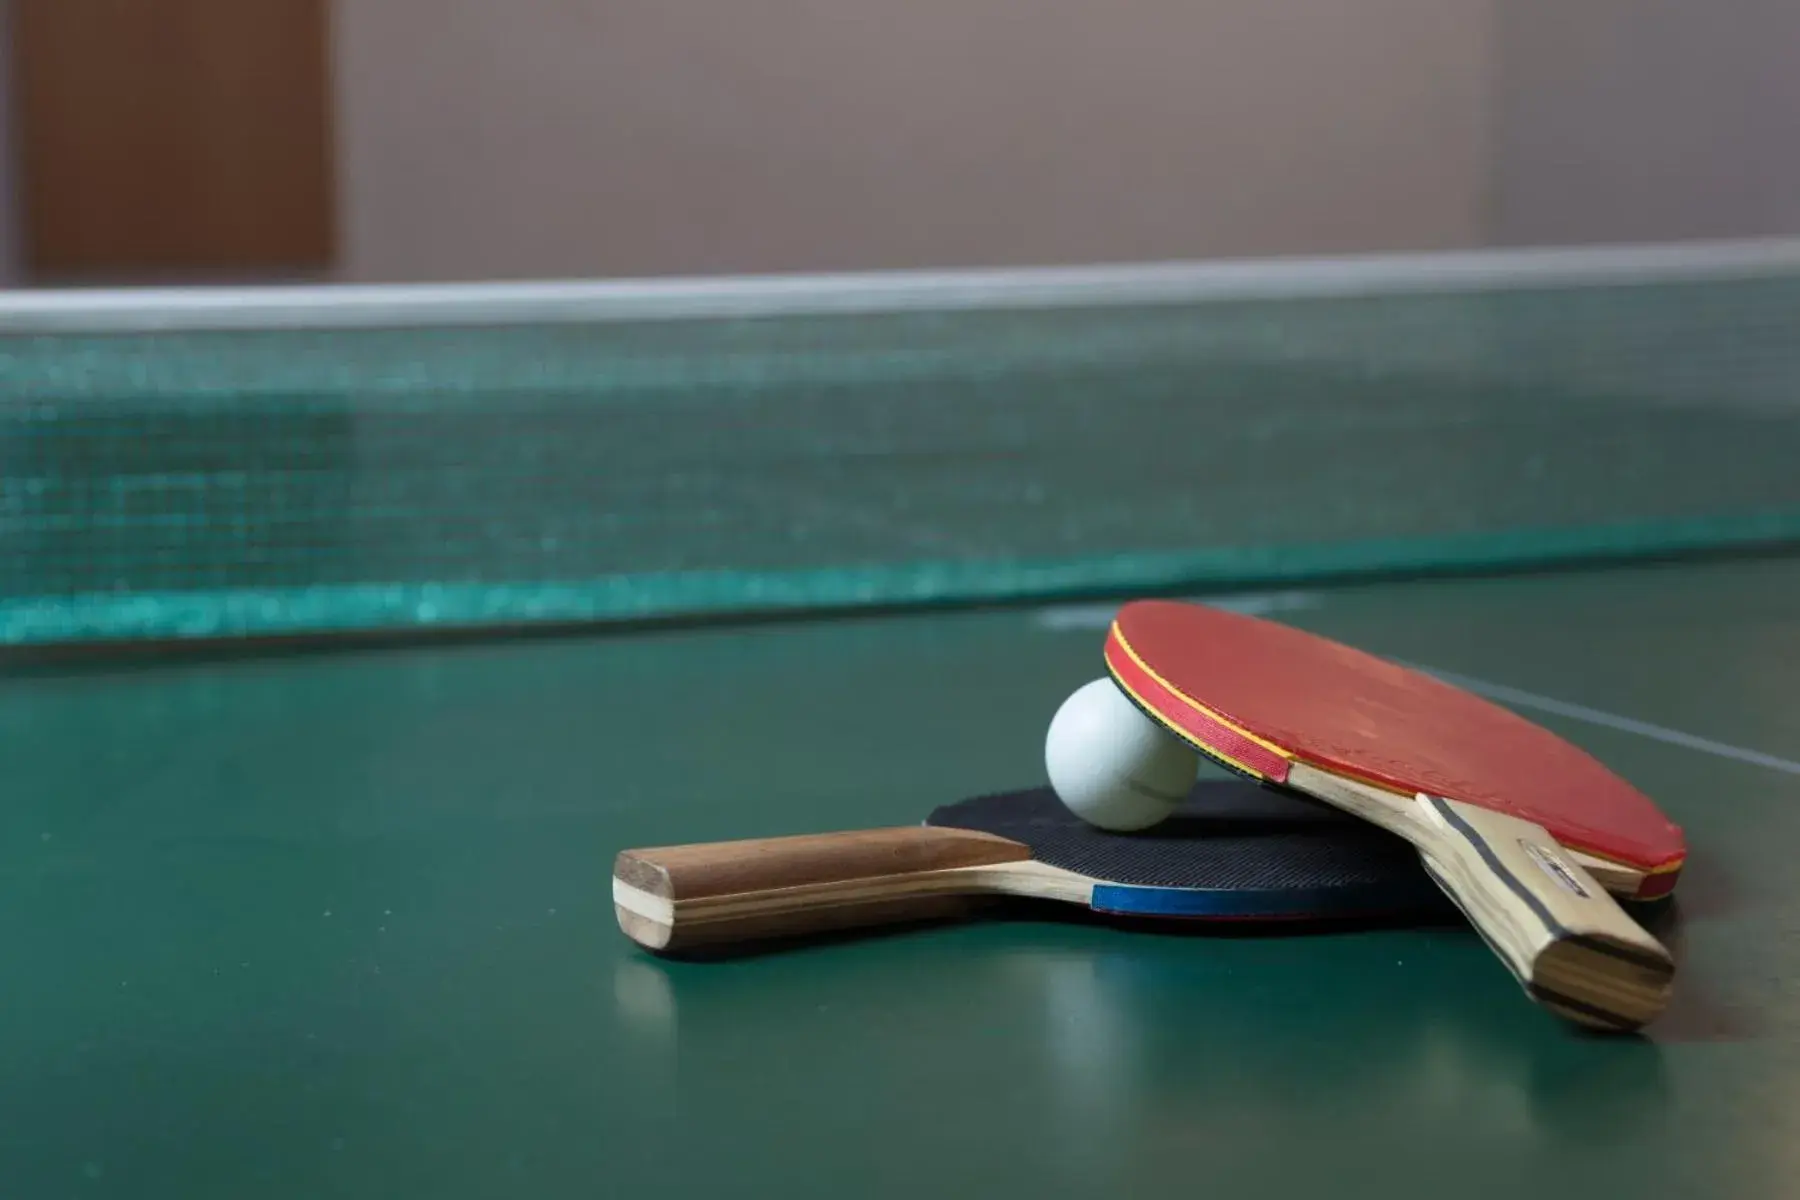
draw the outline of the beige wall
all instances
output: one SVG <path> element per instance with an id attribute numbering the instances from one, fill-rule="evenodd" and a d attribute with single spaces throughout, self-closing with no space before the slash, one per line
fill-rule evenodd
<path id="1" fill-rule="evenodd" d="M 1793 0 L 1575 0 L 1549 5 L 1527 0 L 1033 0 L 915 0 L 907 5 L 858 0 L 336 0 L 346 278 L 435 279 L 980 265 L 1800 233 L 1800 5 Z M 0 286 L 16 276 L 12 164 L 0 119 Z"/>
<path id="2" fill-rule="evenodd" d="M 1790 0 L 1564 0 L 1552 3 L 1509 0 L 1496 9 L 1496 93 L 1491 237 L 1501 243 L 1532 244 L 1800 234 L 1800 3 Z"/>
<path id="3" fill-rule="evenodd" d="M 338 43 L 348 277 L 381 280 L 919 267 L 1457 247 L 1481 241 L 1488 155 L 1488 0 L 1230 0 L 1033 0 L 758 0 L 340 0 Z"/>

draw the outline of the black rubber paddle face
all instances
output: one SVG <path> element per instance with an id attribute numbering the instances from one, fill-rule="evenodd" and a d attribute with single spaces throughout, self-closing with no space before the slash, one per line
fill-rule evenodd
<path id="1" fill-rule="evenodd" d="M 937 808 L 924 823 L 992 833 L 1030 846 L 1037 861 L 1069 870 L 1096 881 L 1094 909 L 1123 915 L 1210 920 L 1333 920 L 1447 914 L 1447 901 L 1422 868 L 1416 851 L 1404 841 L 1369 824 L 1294 794 L 1240 780 L 1201 780 L 1170 819 L 1139 833 L 1113 833 L 1089 825 L 1069 811 L 1048 787 L 977 797 Z"/>

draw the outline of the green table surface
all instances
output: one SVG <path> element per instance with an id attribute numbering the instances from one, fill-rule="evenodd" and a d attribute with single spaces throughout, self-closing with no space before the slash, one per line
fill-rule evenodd
<path id="1" fill-rule="evenodd" d="M 0 1195 L 182 1197 L 1339 1195 L 1792 1195 L 1800 1182 L 1800 739 L 1800 560 L 1764 559 L 1496 579 L 1386 584 L 1231 600 L 1396 657 L 1510 686 L 1575 709 L 1530 711 L 1649 790 L 1690 831 L 1691 864 L 1664 932 L 1684 962 L 1676 1003 L 1643 1040 L 1583 1037 L 1532 1007 L 1471 931 L 1456 925 L 1278 936 L 1132 934 L 1088 924 L 1007 920 L 940 926 L 727 962 L 666 963 L 620 936 L 609 899 L 610 857 L 628 846 L 916 821 L 938 802 L 1040 780 L 1042 732 L 1064 694 L 1097 674 L 1105 605 L 710 627 L 512 642 L 11 668 L 0 678 L 0 870 L 8 973 L 0 998 Z"/>

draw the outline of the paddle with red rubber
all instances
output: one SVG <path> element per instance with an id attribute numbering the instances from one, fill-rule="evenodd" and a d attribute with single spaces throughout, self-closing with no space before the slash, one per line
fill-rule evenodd
<path id="1" fill-rule="evenodd" d="M 1657 1017 L 1668 1000 L 1675 970 L 1670 955 L 1608 893 L 1646 900 L 1671 892 L 1685 857 L 1684 835 L 1648 798 L 1582 750 L 1509 710 L 1432 677 L 1298 629 L 1204 605 L 1152 600 L 1124 605 L 1108 633 L 1104 654 L 1112 679 L 1149 717 L 1198 751 L 1242 775 L 1290 788 L 1370 821 L 1413 844 L 1428 872 L 1463 911 L 1532 998 L 1567 1019 L 1596 1028 L 1631 1031 Z"/>

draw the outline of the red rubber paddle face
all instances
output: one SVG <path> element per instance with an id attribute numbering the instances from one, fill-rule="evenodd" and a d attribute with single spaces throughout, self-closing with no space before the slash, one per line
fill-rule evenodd
<path id="1" fill-rule="evenodd" d="M 1640 898 L 1668 894 L 1685 858 L 1684 834 L 1649 799 L 1582 750 L 1507 709 L 1421 673 L 1289 626 L 1201 605 L 1167 601 L 1137 601 L 1122 607 L 1108 636 L 1104 654 L 1115 681 L 1147 711 L 1213 756 L 1247 774 L 1283 784 L 1293 760 L 1404 793 L 1429 793 L 1533 821 L 1565 845 L 1646 872 Z"/>

